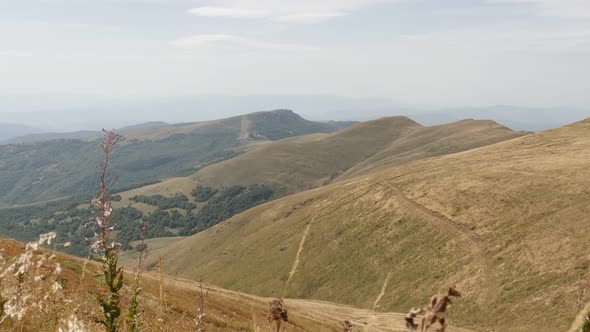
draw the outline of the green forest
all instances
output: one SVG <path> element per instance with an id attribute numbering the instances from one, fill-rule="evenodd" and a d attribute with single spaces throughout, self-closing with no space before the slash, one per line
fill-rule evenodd
<path id="1" fill-rule="evenodd" d="M 140 229 L 143 223 L 148 224 L 146 238 L 153 238 L 191 235 L 213 226 L 230 217 L 255 206 L 272 200 L 274 191 L 271 187 L 263 185 L 253 185 L 248 187 L 238 186 L 216 189 L 209 187 L 196 187 L 192 193 L 202 206 L 190 202 L 189 198 L 181 194 L 169 197 L 159 195 L 149 196 L 134 196 L 132 200 L 157 207 L 153 213 L 145 214 L 133 207 L 118 208 L 114 210 L 116 238 L 124 250 L 132 249 L 132 242 L 140 239 Z M 79 256 L 87 256 L 89 248 L 88 239 L 93 237 L 94 233 L 87 226 L 94 214 L 93 208 L 88 204 L 92 198 L 88 196 L 77 196 L 67 199 L 25 207 L 0 209 L 0 234 L 23 241 L 33 241 L 41 234 L 54 231 L 58 234 L 57 243 L 55 249 Z M 120 200 L 120 196 L 112 194 L 111 199 L 115 201 Z M 202 193 L 207 193 L 205 199 Z"/>
<path id="2" fill-rule="evenodd" d="M 97 188 L 97 166 L 100 155 L 100 147 L 98 141 L 70 140 L 65 139 L 24 144 L 0 145 L 0 205 L 20 204 L 54 199 L 74 195 L 94 192 Z M 115 190 L 143 185 L 144 183 L 175 176 L 186 176 L 192 174 L 200 168 L 210 164 L 231 158 L 238 154 L 236 149 L 239 145 L 237 129 L 221 126 L 216 126 L 186 134 L 176 134 L 161 140 L 123 140 L 115 153 L 112 167 L 116 172 L 118 179 Z"/>

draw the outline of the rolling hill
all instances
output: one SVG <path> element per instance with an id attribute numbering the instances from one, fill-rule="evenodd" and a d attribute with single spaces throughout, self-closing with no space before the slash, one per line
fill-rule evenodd
<path id="1" fill-rule="evenodd" d="M 165 247 L 157 252 L 168 258 L 167 273 L 191 279 L 203 278 L 222 287 L 264 296 L 281 296 L 330 301 L 383 311 L 404 312 L 411 307 L 428 301 L 431 293 L 455 284 L 465 295 L 453 307 L 451 318 L 456 324 L 478 330 L 517 331 L 566 331 L 577 314 L 576 304 L 589 302 L 588 294 L 580 298 L 580 281 L 590 278 L 590 258 L 587 245 L 590 240 L 590 120 L 464 152 L 409 163 L 300 193 L 253 208 L 207 230 Z"/>
<path id="2" fill-rule="evenodd" d="M 196 135 L 190 132 L 208 130 L 220 122 L 240 128 L 240 150 L 245 152 L 236 158 L 206 167 L 194 176 L 168 179 L 158 183 L 116 193 L 113 197 L 118 221 L 123 226 L 118 233 L 118 240 L 126 250 L 133 250 L 132 242 L 138 239 L 141 221 L 149 223 L 148 238 L 187 236 L 195 234 L 248 209 L 285 195 L 403 163 L 480 146 L 523 135 L 489 121 L 463 121 L 442 126 L 424 127 L 405 117 L 391 117 L 359 124 L 330 134 L 320 133 L 287 138 L 277 141 L 268 141 L 269 137 L 275 139 L 283 136 L 323 130 L 341 125 L 337 123 L 325 124 L 309 123 L 288 110 L 242 116 L 240 119 L 228 119 L 215 122 L 177 125 L 154 124 L 122 130 L 124 140 L 115 156 L 114 173 L 122 180 L 129 175 L 129 159 L 143 158 L 148 166 L 158 154 L 154 151 L 134 150 L 138 145 L 147 149 L 158 147 L 161 153 L 173 153 L 173 157 L 182 152 L 208 150 L 204 140 L 189 146 L 190 140 L 167 142 L 176 135 Z M 87 248 L 84 238 L 92 235 L 84 227 L 92 212 L 88 205 L 91 191 L 76 187 L 82 195 L 40 204 L 12 206 L 0 209 L 0 233 L 27 242 L 44 233 L 57 230 L 63 242 L 70 241 L 72 245 L 64 249 L 67 253 L 86 256 Z M 155 180 L 148 175 L 160 176 L 172 173 L 167 162 L 159 167 L 149 167 L 143 174 L 147 180 Z M 84 175 L 81 169 L 72 169 L 73 175 L 64 183 L 77 184 L 75 175 Z M 46 181 L 60 180 L 59 164 L 52 168 L 56 176 L 50 177 Z M 80 155 L 59 162 L 65 164 L 78 162 Z M 88 176 L 83 180 L 94 187 L 94 176 Z M 97 150 L 98 140 L 83 143 L 91 144 Z M 50 144 L 56 149 L 55 154 L 60 155 L 59 145 Z M 132 176 L 136 179 L 143 173 L 135 171 Z M 194 157 L 182 155 L 180 162 Z M 194 179 L 208 178 L 200 183 Z M 203 182 L 216 187 L 202 186 Z"/>
<path id="3" fill-rule="evenodd" d="M 261 112 L 220 120 L 198 123 L 163 126 L 152 126 L 133 128 L 123 132 L 123 140 L 114 164 L 119 176 L 118 189 L 145 184 L 173 176 L 186 176 L 205 166 L 239 155 L 253 143 L 280 139 L 313 133 L 328 133 L 350 125 L 352 123 L 330 122 L 323 123 L 308 121 L 289 110 L 277 110 L 269 112 Z M 18 144 L 0 145 L 0 205 L 21 204 L 48 200 L 71 195 L 92 193 L 95 189 L 96 166 L 100 157 L 98 141 L 91 139 L 60 139 Z"/>
<path id="4" fill-rule="evenodd" d="M 469 120 L 438 126 L 424 127 L 406 117 L 398 116 L 361 123 L 333 133 L 302 136 L 261 145 L 255 147 L 240 156 L 203 168 L 190 177 L 173 179 L 122 194 L 125 203 L 127 197 L 140 194 L 163 194 L 172 195 L 177 192 L 182 192 L 188 195 L 197 184 L 212 187 L 264 184 L 275 188 L 279 195 L 286 195 L 321 186 L 333 182 L 420 159 L 458 152 L 523 136 L 524 132 L 515 132 L 491 121 Z"/>

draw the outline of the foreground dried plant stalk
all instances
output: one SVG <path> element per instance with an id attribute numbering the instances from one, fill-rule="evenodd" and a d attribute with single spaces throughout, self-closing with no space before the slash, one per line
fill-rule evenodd
<path id="1" fill-rule="evenodd" d="M 163 261 L 161 256 L 158 257 L 159 267 L 159 310 L 158 321 L 163 324 L 163 319 L 166 306 L 165 293 L 164 284 L 164 280 Z"/>
<path id="2" fill-rule="evenodd" d="M 435 331 L 440 332 L 444 332 L 448 325 L 444 315 L 448 307 L 452 302 L 451 297 L 461 297 L 461 294 L 454 287 L 450 287 L 446 294 L 442 294 L 436 295 L 432 297 L 428 308 L 426 316 L 422 319 L 422 331 L 428 331 L 432 326 L 438 322 L 441 326 Z"/>
<path id="3" fill-rule="evenodd" d="M 274 331 L 279 332 L 281 331 L 282 322 L 288 322 L 288 314 L 287 310 L 284 306 L 284 301 L 281 299 L 274 299 L 269 304 L 269 310 L 267 316 L 267 320 L 271 325 L 271 329 L 274 325 Z"/>
<path id="4" fill-rule="evenodd" d="M 351 321 L 347 320 L 343 320 L 345 321 L 341 322 L 343 329 L 344 332 L 352 332 L 353 330 L 354 325 Z"/>
<path id="5" fill-rule="evenodd" d="M 424 312 L 425 311 L 421 308 L 412 308 L 405 318 L 406 323 L 406 327 L 407 327 L 409 332 L 415 332 L 419 326 L 414 320 L 416 319 L 418 315 Z"/>
<path id="6" fill-rule="evenodd" d="M 103 314 L 103 318 L 96 321 L 104 326 L 106 332 L 115 332 L 119 330 L 119 319 L 121 315 L 120 298 L 119 293 L 123 286 L 123 269 L 118 265 L 120 244 L 113 240 L 111 235 L 114 230 L 113 219 L 113 209 L 108 196 L 109 189 L 115 183 L 116 179 L 109 176 L 109 168 L 113 151 L 120 138 L 116 132 L 103 130 L 105 134 L 102 144 L 102 148 L 104 155 L 103 161 L 100 165 L 100 188 L 99 195 L 91 202 L 98 212 L 90 224 L 98 231 L 94 237 L 94 241 L 91 247 L 91 251 L 94 255 L 98 256 L 97 260 L 102 264 L 103 280 L 106 289 L 98 293 L 96 297 L 102 309 Z"/>
<path id="7" fill-rule="evenodd" d="M 205 332 L 205 316 L 206 318 L 205 309 L 206 299 L 208 295 L 208 290 L 204 291 L 202 284 L 200 284 L 196 299 L 197 310 L 198 312 L 195 318 L 195 328 L 197 332 Z"/>

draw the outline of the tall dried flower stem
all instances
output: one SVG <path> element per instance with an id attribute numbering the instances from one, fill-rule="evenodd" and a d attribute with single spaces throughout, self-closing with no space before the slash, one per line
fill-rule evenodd
<path id="1" fill-rule="evenodd" d="M 94 218 L 93 223 L 99 232 L 96 236 L 96 241 L 92 247 L 94 253 L 100 254 L 98 261 L 102 263 L 103 280 L 107 289 L 96 296 L 100 304 L 103 312 L 103 318 L 96 321 L 102 324 L 107 332 L 115 332 L 119 330 L 119 318 L 121 313 L 119 292 L 123 286 L 123 269 L 118 266 L 119 252 L 120 245 L 111 239 L 111 232 L 115 229 L 112 224 L 113 218 L 113 209 L 110 201 L 108 195 L 109 190 L 116 180 L 116 178 L 109 180 L 109 168 L 113 151 L 120 138 L 120 137 L 114 130 L 110 131 L 103 130 L 105 134 L 102 144 L 102 148 L 104 155 L 103 161 L 100 165 L 100 189 L 98 197 L 93 200 L 93 205 L 97 208 L 99 215 Z"/>
<path id="2" fill-rule="evenodd" d="M 195 319 L 195 326 L 196 332 L 205 332 L 205 318 L 206 316 L 205 311 L 205 307 L 206 301 L 208 294 L 208 289 L 205 293 L 202 284 L 200 284 L 196 299 L 197 305 L 197 309 L 198 313 Z"/>
<path id="3" fill-rule="evenodd" d="M 269 309 L 267 313 L 267 320 L 270 325 L 273 332 L 280 332 L 281 328 L 282 322 L 288 322 L 288 312 L 285 307 L 283 299 L 278 299 L 270 301 L 269 305 Z"/>

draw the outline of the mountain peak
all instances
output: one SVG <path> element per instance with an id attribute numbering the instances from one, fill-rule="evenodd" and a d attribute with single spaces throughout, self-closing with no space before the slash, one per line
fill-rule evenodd
<path id="1" fill-rule="evenodd" d="M 330 133 L 348 126 L 353 123 L 347 123 L 335 122 L 325 123 L 306 120 L 298 114 L 288 109 L 276 109 L 276 110 L 253 113 L 242 117 L 242 122 L 243 128 L 247 128 L 249 138 L 257 139 L 276 140 L 313 133 Z"/>
<path id="2" fill-rule="evenodd" d="M 265 120 L 276 121 L 288 121 L 292 120 L 303 121 L 307 121 L 303 117 L 291 110 L 287 109 L 276 109 L 276 110 L 257 112 L 249 115 L 257 117 L 256 116 L 260 117 Z"/>
<path id="3" fill-rule="evenodd" d="M 297 115 L 298 117 L 298 114 L 293 111 L 289 109 L 276 109 L 274 110 L 268 111 L 268 113 L 282 114 Z"/>

